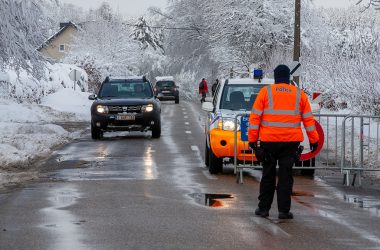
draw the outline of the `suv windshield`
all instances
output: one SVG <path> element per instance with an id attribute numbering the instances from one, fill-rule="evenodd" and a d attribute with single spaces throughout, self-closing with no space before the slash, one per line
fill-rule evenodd
<path id="1" fill-rule="evenodd" d="M 247 111 L 251 110 L 258 93 L 262 88 L 267 85 L 263 84 L 254 84 L 250 85 L 246 84 L 235 84 L 231 85 L 226 85 L 224 88 L 220 105 L 220 109 L 238 110 Z"/>
<path id="2" fill-rule="evenodd" d="M 160 81 L 155 84 L 159 87 L 173 87 L 175 85 L 173 81 Z"/>
<path id="3" fill-rule="evenodd" d="M 103 85 L 99 93 L 99 97 L 102 98 L 152 98 L 153 96 L 152 90 L 149 82 L 127 82 L 123 81 L 119 82 L 111 81 L 113 82 L 108 82 Z"/>

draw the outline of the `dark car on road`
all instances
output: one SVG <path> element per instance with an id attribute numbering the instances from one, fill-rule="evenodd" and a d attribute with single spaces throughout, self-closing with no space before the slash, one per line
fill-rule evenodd
<path id="1" fill-rule="evenodd" d="M 90 95 L 89 99 L 94 101 L 91 108 L 91 134 L 93 139 L 100 139 L 106 131 L 143 131 L 152 130 L 152 138 L 159 138 L 161 134 L 161 110 L 160 101 L 156 99 L 151 83 L 145 77 L 127 78 L 111 78 L 107 77 L 101 86 L 98 95 Z"/>
<path id="2" fill-rule="evenodd" d="M 156 83 L 154 88 L 155 92 L 155 93 L 159 99 L 164 101 L 167 100 L 174 100 L 177 105 L 179 102 L 179 92 L 178 87 L 175 83 L 173 77 L 156 77 Z"/>

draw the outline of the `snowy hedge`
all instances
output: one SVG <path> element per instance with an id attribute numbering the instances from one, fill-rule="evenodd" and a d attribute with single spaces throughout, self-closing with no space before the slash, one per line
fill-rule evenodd
<path id="1" fill-rule="evenodd" d="M 2 71 L 0 71 L 0 98 L 6 99 L 10 98 L 20 103 L 24 102 L 35 103 L 40 103 L 42 97 L 55 92 L 59 89 L 64 88 L 74 88 L 74 82 L 70 79 L 69 75 L 72 70 L 75 69 L 81 72 L 81 78 L 77 81 L 76 88 L 79 91 L 87 91 L 88 89 L 86 72 L 82 69 L 74 65 L 56 63 L 58 64 L 53 64 L 47 63 L 45 68 L 43 77 L 39 80 L 25 70 L 22 69 L 17 72 L 16 70 L 10 68 L 6 68 Z"/>

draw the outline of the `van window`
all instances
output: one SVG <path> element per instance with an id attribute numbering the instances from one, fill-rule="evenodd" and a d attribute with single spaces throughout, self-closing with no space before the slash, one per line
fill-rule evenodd
<path id="1" fill-rule="evenodd" d="M 160 81 L 156 83 L 157 86 L 161 88 L 164 87 L 174 87 L 175 83 L 172 81 Z"/>
<path id="2" fill-rule="evenodd" d="M 238 84 L 228 85 L 227 83 L 224 87 L 220 104 L 220 109 L 226 109 L 236 111 L 240 110 L 243 111 L 250 111 L 259 91 L 266 85 L 264 84 Z"/>

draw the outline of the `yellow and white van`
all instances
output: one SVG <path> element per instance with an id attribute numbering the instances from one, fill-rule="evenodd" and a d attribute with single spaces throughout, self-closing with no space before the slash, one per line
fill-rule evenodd
<path id="1" fill-rule="evenodd" d="M 274 79 L 263 79 L 261 80 L 248 78 L 250 79 L 230 79 L 223 82 L 219 85 L 212 99 L 207 97 L 201 108 L 208 112 L 206 121 L 205 130 L 206 139 L 205 142 L 205 163 L 209 168 L 210 174 L 216 174 L 222 172 L 223 168 L 223 160 L 228 157 L 231 161 L 234 157 L 234 145 L 235 119 L 236 115 L 245 113 L 249 116 L 253 104 L 259 92 L 263 87 L 274 83 Z M 248 143 L 241 141 L 240 128 L 240 121 L 238 118 L 237 125 L 237 157 L 238 161 L 249 161 L 249 159 L 256 161 L 256 159 L 252 152 L 248 147 Z M 319 113 L 319 104 L 311 102 L 313 113 Z"/>

